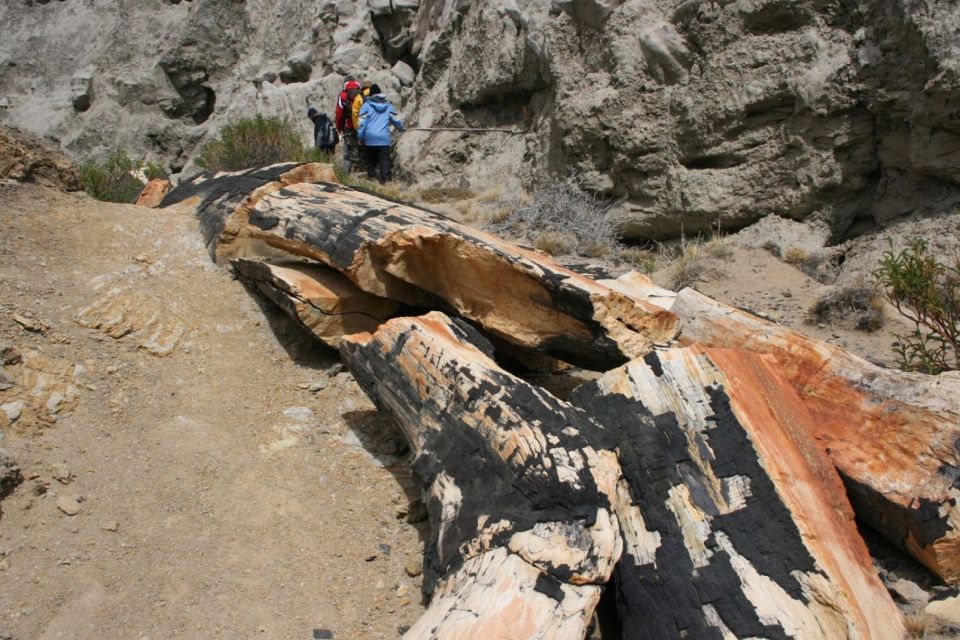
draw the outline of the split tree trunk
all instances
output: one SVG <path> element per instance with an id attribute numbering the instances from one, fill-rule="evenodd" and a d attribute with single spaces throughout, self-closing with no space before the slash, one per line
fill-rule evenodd
<path id="1" fill-rule="evenodd" d="M 359 290 L 341 274 L 325 266 L 300 263 L 273 264 L 245 259 L 236 259 L 231 262 L 238 276 L 280 307 L 285 312 L 331 347 L 337 348 L 343 335 L 375 331 L 379 325 L 394 315 L 401 306 L 396 302 L 374 296 Z"/>
<path id="2" fill-rule="evenodd" d="M 843 476 L 858 517 L 949 582 L 960 581 L 960 377 L 956 374 L 927 375 L 884 369 L 844 350 L 715 301 L 689 288 L 681 291 L 671 309 L 682 319 L 682 342 L 735 348 L 774 355 L 781 373 L 791 384 L 815 418 L 808 427 Z"/>
<path id="3" fill-rule="evenodd" d="M 593 608 L 621 553 L 621 539 L 611 505 L 620 473 L 614 453 L 594 450 L 581 433 L 589 420 L 580 412 L 500 370 L 489 356 L 489 344 L 466 323 L 453 322 L 438 312 L 418 318 L 401 318 L 388 322 L 376 333 L 345 337 L 340 347 L 343 359 L 375 403 L 394 417 L 416 455 L 412 466 L 427 503 L 432 530 L 424 565 L 425 590 L 432 593 L 430 608 L 406 635 L 410 638 L 583 639 Z"/>
<path id="4" fill-rule="evenodd" d="M 638 526 L 624 526 L 625 552 L 616 572 L 619 606 L 624 625 L 623 638 L 793 637 L 800 638 L 901 638 L 902 628 L 899 613 L 873 569 L 871 559 L 857 531 L 839 477 L 806 432 L 813 419 L 788 383 L 779 376 L 774 358 L 741 351 L 674 349 L 654 352 L 608 373 L 575 391 L 571 401 L 586 410 L 602 428 L 592 440 L 597 447 L 617 449 L 634 503 L 639 507 Z"/>
<path id="5" fill-rule="evenodd" d="M 606 369 L 648 352 L 654 343 L 668 342 L 676 332 L 675 316 L 655 306 L 629 298 L 558 265 L 547 258 L 429 212 L 333 184 L 300 184 L 268 192 L 264 187 L 237 207 L 235 200 L 213 200 L 200 214 L 212 252 L 221 260 L 251 253 L 251 243 L 265 244 L 277 250 L 319 261 L 345 274 L 359 289 L 409 305 L 448 310 L 477 323 L 495 339 L 594 369 Z"/>
<path id="6" fill-rule="evenodd" d="M 651 354 L 603 377 L 600 384 L 575 394 L 586 413 L 500 370 L 490 358 L 482 336 L 436 312 L 423 317 L 390 320 L 375 334 L 346 337 L 340 346 L 344 360 L 375 403 L 395 418 L 416 453 L 413 467 L 427 497 L 433 535 L 427 553 L 426 586 L 434 592 L 427 613 L 409 632 L 409 638 L 582 638 L 584 623 L 623 548 L 616 578 L 624 638 L 900 638 L 900 616 L 877 578 L 856 530 L 838 478 L 793 423 L 805 420 L 798 402 L 779 398 L 788 387 L 777 379 L 770 362 L 745 354 L 733 358 L 741 386 L 732 385 L 705 355 L 684 350 Z M 773 400 L 757 404 L 757 393 L 773 393 Z"/>

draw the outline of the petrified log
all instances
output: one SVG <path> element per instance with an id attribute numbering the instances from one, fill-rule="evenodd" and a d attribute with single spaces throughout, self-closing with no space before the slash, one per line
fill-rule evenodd
<path id="1" fill-rule="evenodd" d="M 161 208 L 176 205 L 193 208 L 199 220 L 202 235 L 211 255 L 215 260 L 216 241 L 230 216 L 239 208 L 248 208 L 266 194 L 298 182 L 330 182 L 336 180 L 332 165 L 319 163 L 298 164 L 294 163 L 281 163 L 267 167 L 234 172 L 205 172 L 180 183 L 165 196 L 160 204 Z"/>
<path id="2" fill-rule="evenodd" d="M 338 272 L 324 266 L 301 263 L 274 264 L 246 259 L 236 259 L 231 262 L 239 277 L 254 287 L 329 346 L 336 348 L 344 335 L 373 331 L 383 322 L 394 315 L 400 307 L 398 303 L 363 292 Z"/>
<path id="3" fill-rule="evenodd" d="M 589 368 L 605 369 L 648 352 L 654 343 L 669 341 L 675 333 L 675 317 L 659 308 L 627 297 L 562 267 L 547 258 L 429 212 L 333 184 L 300 184 L 260 196 L 252 205 L 221 207 L 220 235 L 212 240 L 215 254 L 222 260 L 246 251 L 251 240 L 324 263 L 342 272 L 362 290 L 411 305 L 450 310 L 480 325 L 493 337 Z"/>
<path id="4" fill-rule="evenodd" d="M 584 414 L 499 369 L 489 356 L 490 345 L 468 325 L 435 312 L 419 318 L 399 318 L 385 323 L 375 335 L 363 334 L 345 337 L 340 346 L 342 357 L 372 400 L 394 417 L 415 453 L 413 468 L 425 494 L 432 530 L 424 564 L 425 590 L 432 595 L 430 608 L 406 636 L 412 638 L 563 638 L 582 640 L 591 613 L 622 549 L 617 523 L 610 506 L 620 472 L 613 452 L 594 450 L 580 433 L 591 425 Z"/>
<path id="5" fill-rule="evenodd" d="M 858 516 L 946 580 L 960 581 L 960 380 L 956 373 L 935 376 L 885 369 L 841 349 L 708 298 L 689 288 L 680 291 L 672 308 L 682 321 L 682 342 L 743 349 L 775 356 L 782 374 L 803 399 L 814 419 L 809 425 L 810 432 L 825 449 L 843 477 Z"/>
<path id="6" fill-rule="evenodd" d="M 171 181 L 163 179 L 152 179 L 146 185 L 137 198 L 134 204 L 149 208 L 158 208 L 171 188 Z"/>
<path id="7" fill-rule="evenodd" d="M 617 599 L 624 625 L 622 638 L 901 638 L 902 628 L 899 613 L 875 573 L 867 551 L 856 530 L 840 478 L 806 432 L 813 418 L 790 386 L 779 374 L 773 357 L 729 350 L 674 349 L 654 352 L 608 373 L 575 391 L 571 401 L 589 412 L 601 427 L 591 440 L 599 448 L 616 449 L 638 513 L 632 526 L 623 526 L 624 553 L 616 571 Z M 620 511 L 620 523 L 631 521 Z"/>
<path id="8" fill-rule="evenodd" d="M 345 337 L 340 352 L 366 393 L 395 418 L 415 452 L 413 467 L 426 496 L 433 534 L 427 550 L 425 587 L 433 593 L 429 609 L 407 636 L 411 638 L 580 638 L 601 586 L 624 549 L 617 571 L 617 596 L 625 638 L 900 638 L 900 616 L 876 577 L 857 533 L 838 478 L 816 449 L 792 431 L 800 400 L 784 400 L 770 361 L 759 378 L 748 366 L 758 357 L 745 354 L 736 375 L 747 381 L 727 394 L 720 385 L 731 383 L 702 355 L 683 350 L 637 360 L 576 395 L 602 425 L 598 426 L 586 413 L 502 371 L 482 350 L 490 346 L 469 327 L 433 312 L 421 318 L 397 318 L 373 334 Z M 770 392 L 774 400 L 751 404 L 753 393 Z"/>

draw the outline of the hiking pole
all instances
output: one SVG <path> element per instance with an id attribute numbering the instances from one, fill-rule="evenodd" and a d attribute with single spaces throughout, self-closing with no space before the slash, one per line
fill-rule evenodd
<path id="1" fill-rule="evenodd" d="M 436 132 L 440 131 L 447 132 L 498 132 L 510 134 L 520 134 L 527 133 L 527 130 L 520 130 L 497 128 L 469 128 L 435 127 L 409 127 L 405 130 L 412 131 L 423 131 Z"/>

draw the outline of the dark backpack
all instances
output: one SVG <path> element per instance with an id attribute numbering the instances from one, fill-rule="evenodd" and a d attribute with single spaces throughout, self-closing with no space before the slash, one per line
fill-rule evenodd
<path id="1" fill-rule="evenodd" d="M 339 141 L 339 135 L 335 127 L 326 114 L 322 113 L 317 116 L 318 122 L 315 129 L 316 133 L 315 145 L 318 149 L 328 151 L 334 150 Z"/>

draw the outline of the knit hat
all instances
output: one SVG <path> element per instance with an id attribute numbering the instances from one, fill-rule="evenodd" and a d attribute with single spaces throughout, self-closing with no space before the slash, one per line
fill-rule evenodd
<path id="1" fill-rule="evenodd" d="M 374 95 L 382 93 L 382 92 L 379 86 L 375 83 L 371 85 L 370 90 L 370 95 Z"/>
<path id="2" fill-rule="evenodd" d="M 318 111 L 313 107 L 309 107 L 307 114 L 308 118 L 312 119 L 317 115 Z"/>
<path id="3" fill-rule="evenodd" d="M 344 89 L 345 91 L 356 90 L 362 89 L 359 83 L 353 80 L 345 82 Z"/>

